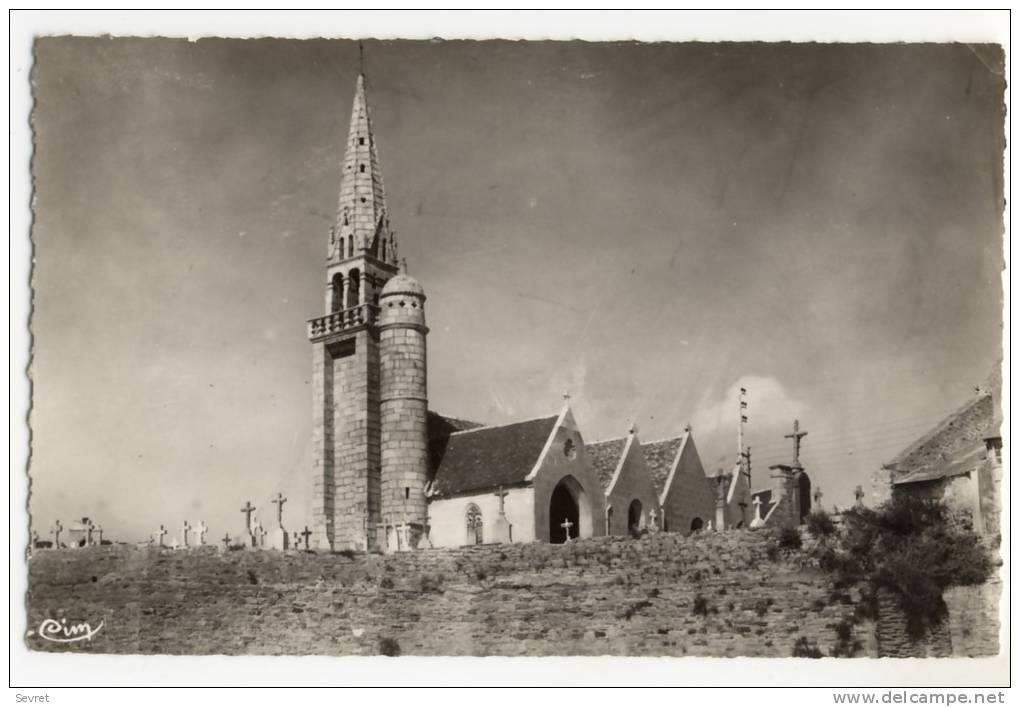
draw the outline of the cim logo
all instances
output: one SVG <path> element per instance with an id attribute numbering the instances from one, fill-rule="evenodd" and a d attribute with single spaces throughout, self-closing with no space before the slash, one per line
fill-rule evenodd
<path id="1" fill-rule="evenodd" d="M 73 643 L 85 640 L 89 641 L 104 627 L 105 621 L 101 621 L 94 629 L 88 622 L 68 623 L 66 618 L 58 620 L 50 618 L 42 621 L 37 632 L 29 631 L 29 637 L 35 633 L 41 638 L 50 642 L 63 643 Z"/>

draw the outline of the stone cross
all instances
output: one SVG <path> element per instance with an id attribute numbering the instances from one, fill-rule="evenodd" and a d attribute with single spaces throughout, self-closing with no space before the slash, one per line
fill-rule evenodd
<path id="1" fill-rule="evenodd" d="M 162 547 L 164 546 L 164 536 L 168 533 L 161 523 L 159 530 L 155 535 L 156 535 L 158 539 L 157 541 L 159 546 Z"/>
<path id="2" fill-rule="evenodd" d="M 309 544 L 309 539 L 312 533 L 306 525 L 304 529 L 300 534 L 304 540 L 304 546 L 306 550 L 310 549 Z"/>
<path id="3" fill-rule="evenodd" d="M 198 537 L 198 542 L 200 546 L 205 545 L 205 536 L 209 530 L 204 523 L 204 521 L 200 521 L 199 525 L 196 529 L 196 533 Z"/>
<path id="4" fill-rule="evenodd" d="M 813 498 L 815 505 L 820 507 L 823 494 L 820 487 L 816 487 L 816 489 L 813 495 Z"/>
<path id="5" fill-rule="evenodd" d="M 282 496 L 282 493 L 278 493 L 276 498 L 270 501 L 278 506 L 278 525 L 282 528 L 282 509 L 284 504 L 289 500 Z"/>
<path id="6" fill-rule="evenodd" d="M 98 536 L 98 544 L 102 546 L 103 538 L 103 529 L 101 525 L 96 526 L 95 530 Z"/>
<path id="7" fill-rule="evenodd" d="M 239 511 L 245 514 L 245 530 L 249 535 L 252 533 L 251 520 L 252 513 L 257 509 L 251 505 L 250 501 L 246 501 L 246 505 Z"/>
<path id="8" fill-rule="evenodd" d="M 505 497 L 509 495 L 509 492 L 504 490 L 502 484 L 494 495 L 499 499 L 499 512 L 500 516 L 505 515 Z"/>
<path id="9" fill-rule="evenodd" d="M 858 485 L 855 489 L 854 494 L 856 505 L 862 505 L 865 494 L 864 493 L 862 486 Z"/>
<path id="10" fill-rule="evenodd" d="M 570 542 L 571 539 L 570 534 L 570 529 L 575 525 L 566 518 L 563 523 L 560 524 L 560 527 L 564 529 L 565 535 L 565 542 Z"/>
<path id="11" fill-rule="evenodd" d="M 60 535 L 63 528 L 61 523 L 58 518 L 55 522 L 53 531 L 54 537 L 54 548 L 60 548 Z"/>
<path id="12" fill-rule="evenodd" d="M 794 420 L 793 432 L 790 434 L 784 435 L 784 438 L 789 438 L 793 440 L 794 448 L 792 466 L 796 467 L 800 466 L 800 461 L 799 459 L 801 443 L 801 439 L 808 434 L 806 431 L 802 432 L 800 431 L 799 420 Z"/>
<path id="13" fill-rule="evenodd" d="M 761 522 L 762 518 L 761 513 L 761 508 L 762 502 L 760 496 L 755 496 L 753 500 L 753 504 L 755 511 L 755 519 Z"/>
<path id="14" fill-rule="evenodd" d="M 188 548 L 189 544 L 189 534 L 192 528 L 187 520 L 185 520 L 181 528 L 183 540 L 183 546 Z"/>
<path id="15" fill-rule="evenodd" d="M 654 509 L 651 509 L 648 514 L 649 518 L 649 524 L 652 529 L 657 529 L 656 521 L 657 519 L 657 515 Z"/>
<path id="16" fill-rule="evenodd" d="M 224 544 L 225 549 L 229 549 L 231 539 L 228 532 L 222 539 L 222 541 Z"/>
<path id="17" fill-rule="evenodd" d="M 95 527 L 92 521 L 86 518 L 87 522 L 85 524 L 85 546 L 93 546 L 93 532 Z"/>

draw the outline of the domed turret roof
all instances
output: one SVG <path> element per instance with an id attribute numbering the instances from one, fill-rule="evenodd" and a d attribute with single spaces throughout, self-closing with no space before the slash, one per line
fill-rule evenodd
<path id="1" fill-rule="evenodd" d="M 390 295 L 402 294 L 418 296 L 424 298 L 425 296 L 424 290 L 420 283 L 414 278 L 402 272 L 387 281 L 382 290 L 380 296 L 384 297 Z"/>

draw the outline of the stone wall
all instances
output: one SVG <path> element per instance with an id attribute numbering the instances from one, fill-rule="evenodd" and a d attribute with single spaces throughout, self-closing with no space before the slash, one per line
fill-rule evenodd
<path id="1" fill-rule="evenodd" d="M 105 625 L 92 640 L 69 644 L 50 643 L 30 634 L 26 639 L 30 649 L 133 653 L 258 654 L 376 654 L 392 638 L 404 654 L 459 655 L 604 655 L 790 656 L 802 637 L 828 654 L 836 641 L 836 627 L 853 615 L 852 594 L 833 591 L 827 576 L 810 566 L 800 554 L 766 560 L 770 531 L 736 531 L 689 536 L 661 532 L 640 538 L 601 537 L 565 544 L 494 545 L 380 556 L 261 551 L 223 551 L 211 547 L 174 551 L 152 547 L 115 546 L 37 552 L 30 561 L 29 628 L 36 629 L 48 618 Z"/>

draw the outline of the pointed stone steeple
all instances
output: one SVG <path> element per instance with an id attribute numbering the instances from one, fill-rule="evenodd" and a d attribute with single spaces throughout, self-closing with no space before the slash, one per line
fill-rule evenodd
<path id="1" fill-rule="evenodd" d="M 366 95 L 364 74 L 359 74 L 353 104 L 344 160 L 336 220 L 330 234 L 329 263 L 335 263 L 353 257 L 368 255 L 391 264 L 397 263 L 396 242 L 390 230 L 383 183 Z"/>

